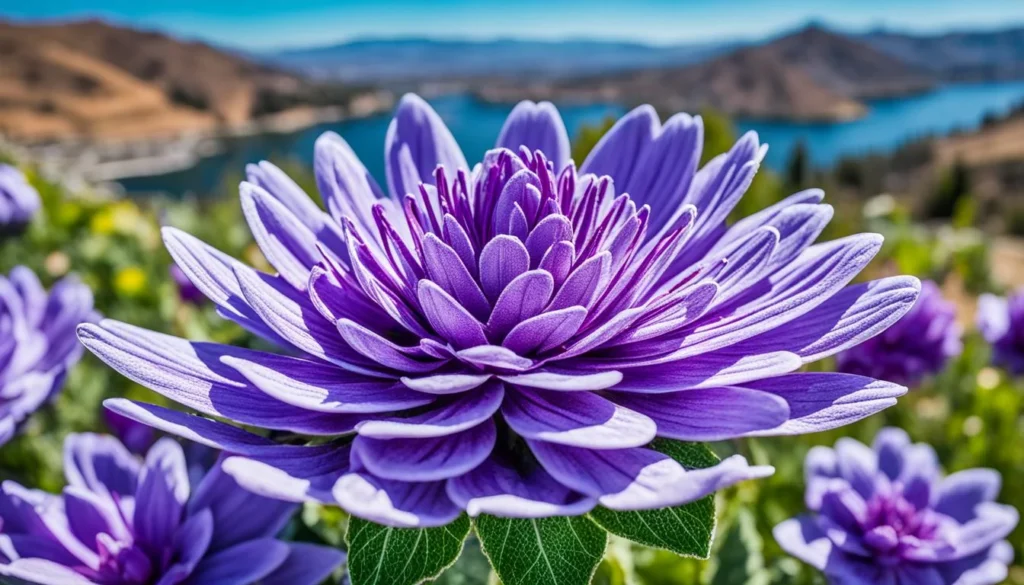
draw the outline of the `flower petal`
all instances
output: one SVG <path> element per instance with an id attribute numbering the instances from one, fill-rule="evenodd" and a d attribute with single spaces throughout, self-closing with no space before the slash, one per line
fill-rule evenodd
<path id="1" fill-rule="evenodd" d="M 596 391 L 610 388 L 622 381 L 622 373 L 615 371 L 608 371 L 592 373 L 584 372 L 575 372 L 567 370 L 536 370 L 523 374 L 498 376 L 501 380 L 514 385 L 547 390 L 568 391 Z"/>
<path id="2" fill-rule="evenodd" d="M 438 402 L 424 412 L 412 416 L 363 421 L 356 425 L 356 430 L 359 435 L 381 439 L 438 437 L 454 434 L 476 426 L 491 418 L 501 405 L 505 394 L 504 385 L 496 381 L 490 381 L 478 389 L 450 397 Z"/>
<path id="3" fill-rule="evenodd" d="M 488 514 L 511 518 L 541 518 L 557 516 L 574 516 L 587 513 L 597 504 L 597 500 L 571 491 L 538 466 L 526 474 L 502 463 L 491 457 L 472 471 L 449 480 L 446 487 L 449 497 L 472 517 Z"/>
<path id="4" fill-rule="evenodd" d="M 299 220 L 286 206 L 258 186 L 243 181 L 240 188 L 240 194 L 242 209 L 254 238 L 267 260 L 291 286 L 299 290 L 305 290 L 309 280 L 310 271 L 322 258 L 317 246 L 317 238 L 313 231 Z"/>
<path id="5" fill-rule="evenodd" d="M 772 475 L 774 469 L 767 466 L 750 467 L 742 456 L 733 456 L 710 468 L 689 470 L 666 455 L 649 449 L 637 448 L 610 450 L 599 450 L 565 446 L 538 441 L 528 441 L 531 449 L 545 469 L 563 485 L 587 495 L 598 498 L 602 506 L 617 510 L 647 510 L 679 505 L 693 501 L 741 481 Z"/>
<path id="6" fill-rule="evenodd" d="M 459 476 L 478 466 L 492 452 L 497 436 L 493 421 L 489 419 L 478 425 L 458 433 L 439 437 L 417 438 L 377 439 L 361 435 L 353 442 L 353 451 L 363 466 L 377 477 L 394 480 L 412 482 L 428 482 Z"/>
<path id="7" fill-rule="evenodd" d="M 85 325 L 79 328 L 79 336 L 83 344 L 109 365 L 130 379 L 146 386 L 186 406 L 208 415 L 228 418 L 244 424 L 311 434 L 339 434 L 349 431 L 357 420 L 347 415 L 311 412 L 283 403 L 246 384 L 238 373 L 219 360 L 226 355 L 245 357 L 259 356 L 259 352 L 209 343 L 191 343 L 182 339 L 149 331 L 113 321 L 105 321 L 98 325 Z"/>
<path id="8" fill-rule="evenodd" d="M 463 349 L 488 343 L 482 324 L 477 320 L 453 298 L 436 284 L 428 280 L 421 280 L 418 286 L 418 298 L 425 316 L 434 330 L 443 338 L 459 349 Z"/>
<path id="9" fill-rule="evenodd" d="M 519 355 L 542 352 L 559 347 L 571 339 L 579 330 L 587 316 L 587 310 L 580 306 L 576 306 L 563 309 L 545 312 L 521 321 L 515 325 L 502 342 L 504 346 Z"/>
<path id="10" fill-rule="evenodd" d="M 502 292 L 495 304 L 494 308 L 487 323 L 487 331 L 498 338 L 503 338 L 512 328 L 526 320 L 540 313 L 551 297 L 554 287 L 553 277 L 548 272 L 541 270 L 531 270 L 520 275 L 511 281 Z"/>
<path id="11" fill-rule="evenodd" d="M 799 517 L 786 520 L 774 527 L 772 532 L 777 543 L 788 553 L 807 563 L 818 570 L 824 569 L 832 552 L 833 547 L 831 542 L 810 516 L 799 516 Z"/>
<path id="12" fill-rule="evenodd" d="M 770 393 L 739 387 L 725 387 L 687 390 L 662 394 L 617 393 L 612 399 L 626 407 L 650 417 L 656 424 L 658 436 L 686 441 L 717 441 L 740 437 L 759 431 L 776 428 L 788 420 L 790 413 L 789 405 L 781 398 Z"/>
<path id="13" fill-rule="evenodd" d="M 544 153 L 553 164 L 555 171 L 560 170 L 570 159 L 570 144 L 568 134 L 557 108 L 549 102 L 535 103 L 531 101 L 522 101 L 515 106 L 504 123 L 496 143 L 496 147 L 508 149 L 516 153 L 522 145 L 532 152 L 537 151 Z"/>
<path id="14" fill-rule="evenodd" d="M 332 491 L 338 504 L 350 514 L 377 523 L 395 527 L 422 528 L 447 525 L 458 517 L 462 510 L 445 494 L 445 482 L 409 483 L 381 479 L 364 472 L 344 474 L 334 486 Z"/>
<path id="15" fill-rule="evenodd" d="M 530 268 L 530 256 L 524 244 L 516 238 L 506 235 L 497 235 L 486 244 L 480 254 L 479 263 L 480 282 L 483 290 L 489 300 L 496 301 L 509 283 Z"/>
<path id="16" fill-rule="evenodd" d="M 993 501 L 999 493 L 1001 486 L 1001 476 L 996 470 L 979 468 L 965 470 L 954 473 L 946 477 L 939 482 L 935 495 L 934 510 L 953 518 L 962 524 L 966 523 L 974 517 L 974 512 L 979 504 Z"/>
<path id="17" fill-rule="evenodd" d="M 406 194 L 417 194 L 419 182 L 433 184 L 433 171 L 441 164 L 453 175 L 458 169 L 469 169 L 466 160 L 458 144 L 438 114 L 421 98 L 413 94 L 406 94 L 401 99 L 387 132 L 385 148 L 387 178 L 389 190 L 393 197 L 399 199 Z M 401 162 L 403 148 L 408 151 L 408 163 Z"/>
<path id="18" fill-rule="evenodd" d="M 286 544 L 289 549 L 288 557 L 269 574 L 263 577 L 260 581 L 261 585 L 318 585 L 330 576 L 346 559 L 346 553 L 333 548 L 298 542 L 290 542 Z"/>
<path id="19" fill-rule="evenodd" d="M 389 412 L 422 406 L 434 401 L 431 397 L 405 389 L 399 381 L 364 377 L 321 362 L 270 354 L 264 354 L 255 359 L 243 357 L 225 356 L 220 360 L 236 370 L 256 388 L 285 403 L 304 409 L 328 413 L 368 413 Z"/>
<path id="20" fill-rule="evenodd" d="M 773 394 L 783 399 L 788 405 L 789 419 L 776 427 L 764 429 L 752 434 L 762 436 L 807 434 L 836 428 L 850 424 L 894 405 L 897 397 L 906 393 L 908 389 L 899 385 L 860 376 L 837 373 L 795 373 L 744 383 L 745 387 Z"/>
<path id="21" fill-rule="evenodd" d="M 580 175 L 591 173 L 598 176 L 610 176 L 616 184 L 626 186 L 639 163 L 641 157 L 660 130 L 660 120 L 654 108 L 648 105 L 643 105 L 634 109 L 618 120 L 593 148 L 580 168 Z"/>
<path id="22" fill-rule="evenodd" d="M 507 396 L 502 406 L 502 413 L 507 423 L 516 433 L 524 438 L 580 447 L 603 449 L 613 449 L 642 446 L 648 444 L 660 430 L 652 419 L 645 415 L 617 404 L 591 392 L 560 392 L 532 391 L 521 387 Z"/>
<path id="23" fill-rule="evenodd" d="M 260 580 L 284 562 L 290 552 L 287 543 L 269 538 L 244 542 L 205 557 L 200 561 L 185 583 L 197 585 L 215 582 L 219 585 L 249 585 Z"/>

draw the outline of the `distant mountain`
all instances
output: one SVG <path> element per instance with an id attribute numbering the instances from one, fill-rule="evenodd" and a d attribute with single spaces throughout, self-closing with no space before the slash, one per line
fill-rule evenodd
<path id="1" fill-rule="evenodd" d="M 0 21 L 0 133 L 19 141 L 34 142 L 56 139 L 120 139 L 153 137 L 242 125 L 258 117 L 300 106 L 342 102 L 347 96 L 346 90 L 336 85 L 325 87 L 308 81 L 299 75 L 261 64 L 201 43 L 184 42 L 162 34 L 114 26 L 97 20 L 26 25 Z"/>
<path id="2" fill-rule="evenodd" d="M 713 107 L 735 116 L 813 120 L 835 120 L 856 117 L 864 110 L 861 99 L 919 92 L 931 88 L 934 82 L 927 73 L 883 53 L 864 43 L 819 27 L 812 26 L 759 45 L 744 47 L 705 62 L 682 67 L 670 67 L 607 75 L 596 75 L 552 82 L 488 84 L 477 89 L 481 97 L 490 101 L 510 102 L 525 98 L 586 102 L 650 103 L 665 111 L 697 111 L 705 107 Z"/>
<path id="3" fill-rule="evenodd" d="M 979 32 L 957 32 L 928 36 L 904 34 L 887 31 L 874 31 L 859 37 L 876 48 L 907 63 L 924 69 L 947 81 L 994 81 L 1016 79 L 1024 79 L 1024 26 L 1002 30 Z"/>
<path id="4" fill-rule="evenodd" d="M 415 81 L 487 76 L 512 76 L 529 75 L 554 78 L 592 73 L 685 64 L 702 61 L 739 46 L 738 41 L 668 46 L 655 46 L 638 43 L 587 40 L 539 41 L 500 39 L 491 41 L 439 40 L 420 38 L 358 40 L 333 46 L 285 51 L 265 56 L 267 62 L 297 70 L 312 76 L 362 82 Z"/>

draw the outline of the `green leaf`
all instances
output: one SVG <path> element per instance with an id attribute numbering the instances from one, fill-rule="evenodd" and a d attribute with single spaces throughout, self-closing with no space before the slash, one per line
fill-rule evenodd
<path id="1" fill-rule="evenodd" d="M 726 533 L 716 556 L 716 567 L 709 585 L 768 585 L 770 575 L 766 568 L 762 551 L 763 541 L 757 529 L 753 515 L 746 509 L 740 509 L 732 524 Z"/>
<path id="2" fill-rule="evenodd" d="M 474 524 L 483 549 L 503 585 L 588 585 L 603 556 L 607 541 L 607 533 L 586 517 L 557 517 L 537 519 L 513 519 L 482 515 L 475 520 Z"/>
<path id="3" fill-rule="evenodd" d="M 709 558 L 715 527 L 715 509 L 714 494 L 688 504 L 655 510 L 637 511 L 616 511 L 601 507 L 595 508 L 590 514 L 592 519 L 611 533 L 647 546 L 668 550 L 683 556 L 691 556 L 705 559 Z M 705 444 L 657 439 L 651 444 L 652 448 L 671 457 L 689 469 L 710 467 L 718 463 L 718 459 Z"/>
<path id="4" fill-rule="evenodd" d="M 465 514 L 452 523 L 441 527 L 420 529 L 410 528 L 396 528 L 380 525 L 353 517 L 350 521 L 347 535 L 349 572 L 352 585 L 414 585 L 436 577 L 457 560 L 470 529 L 470 521 Z"/>

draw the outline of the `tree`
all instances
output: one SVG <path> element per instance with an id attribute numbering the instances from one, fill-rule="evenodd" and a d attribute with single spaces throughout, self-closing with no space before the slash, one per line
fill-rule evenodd
<path id="1" fill-rule="evenodd" d="M 951 218 L 956 210 L 958 201 L 967 194 L 970 188 L 970 172 L 967 166 L 961 161 L 957 159 L 951 167 L 944 171 L 933 196 L 927 205 L 926 213 L 929 218 Z"/>

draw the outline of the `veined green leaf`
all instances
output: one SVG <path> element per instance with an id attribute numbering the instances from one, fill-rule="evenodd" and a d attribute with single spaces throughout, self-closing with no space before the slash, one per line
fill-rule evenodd
<path id="1" fill-rule="evenodd" d="M 705 559 L 709 556 L 715 528 L 715 509 L 714 494 L 688 504 L 655 510 L 637 511 L 617 511 L 599 507 L 589 513 L 592 519 L 611 533 L 644 545 L 668 550 L 681 555 Z M 652 448 L 669 456 L 688 468 L 704 468 L 714 466 L 719 460 L 706 445 L 699 443 L 689 443 L 659 439 L 650 444 Z"/>
<path id="2" fill-rule="evenodd" d="M 414 585 L 436 577 L 457 560 L 470 529 L 470 521 L 466 515 L 462 515 L 454 522 L 445 526 L 432 528 L 396 528 L 380 525 L 353 517 L 350 519 L 347 537 L 349 573 L 352 585 Z"/>
<path id="3" fill-rule="evenodd" d="M 603 556 L 607 542 L 607 532 L 585 517 L 559 517 L 536 519 L 515 519 L 483 515 L 473 521 L 484 552 L 504 585 L 589 585 L 597 567 Z"/>

